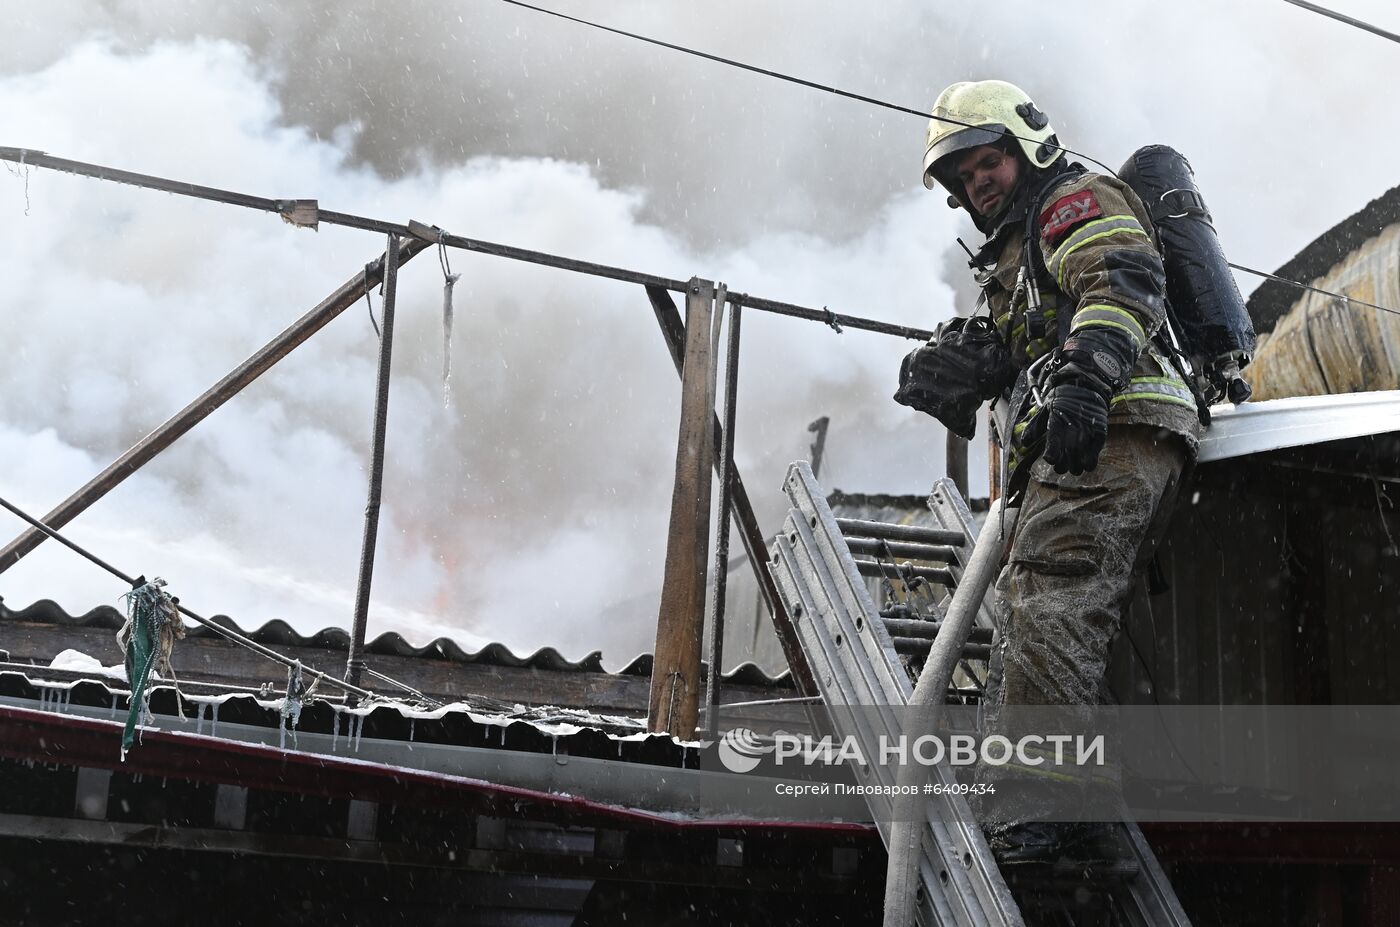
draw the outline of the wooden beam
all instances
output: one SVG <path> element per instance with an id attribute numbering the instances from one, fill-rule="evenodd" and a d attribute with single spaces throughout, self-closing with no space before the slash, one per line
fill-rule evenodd
<path id="1" fill-rule="evenodd" d="M 772 617 L 777 637 L 799 692 L 804 696 L 820 695 L 788 613 L 771 574 L 767 543 L 758 523 L 737 465 L 730 470 L 730 476 L 733 510 L 742 543 L 758 584 L 760 594 Z M 686 342 L 686 332 L 679 313 L 669 293 L 664 288 L 648 286 L 646 290 L 678 374 L 682 371 Z M 717 416 L 712 416 L 712 425 L 716 443 L 722 442 L 722 426 Z"/>
<path id="2" fill-rule="evenodd" d="M 714 452 L 712 370 L 715 355 L 710 337 L 714 298 L 713 283 L 695 278 L 688 283 L 685 330 L 697 335 L 688 339 L 683 357 L 680 425 L 662 596 L 658 618 L 648 717 L 648 729 L 684 738 L 693 737 L 696 728 L 701 687 L 700 664 L 705 612 L 706 561 L 709 547 L 710 509 Z"/>
<path id="3" fill-rule="evenodd" d="M 968 481 L 969 477 L 968 470 L 969 441 L 955 434 L 950 431 L 946 437 L 946 474 L 965 501 L 968 497 L 969 492 Z"/>
<path id="4" fill-rule="evenodd" d="M 366 291 L 380 282 L 383 266 L 383 257 L 353 276 L 329 296 L 179 412 L 150 433 L 40 520 L 55 531 L 67 524 L 212 413 L 341 313 L 364 297 Z M 13 540 L 0 552 L 0 574 L 12 566 L 46 539 L 47 535 L 32 526 Z M 430 245 L 426 242 L 414 240 L 404 245 L 399 258 L 401 264 Z"/>

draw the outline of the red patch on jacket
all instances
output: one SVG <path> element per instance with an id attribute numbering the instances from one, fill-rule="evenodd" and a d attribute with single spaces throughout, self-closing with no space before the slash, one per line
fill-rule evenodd
<path id="1" fill-rule="evenodd" d="M 1052 247 L 1072 229 L 1081 223 L 1102 215 L 1102 210 L 1092 190 L 1083 190 L 1059 198 L 1043 211 L 1039 218 L 1041 236 Z"/>

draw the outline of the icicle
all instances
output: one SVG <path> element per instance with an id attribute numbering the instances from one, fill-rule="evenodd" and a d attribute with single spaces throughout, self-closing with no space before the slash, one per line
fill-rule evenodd
<path id="1" fill-rule="evenodd" d="M 339 735 L 340 731 L 341 713 L 339 709 L 333 709 L 332 742 L 331 746 L 332 752 L 336 752 L 338 744 Z"/>
<path id="2" fill-rule="evenodd" d="M 412 743 L 414 742 L 415 736 L 416 719 L 411 717 L 410 719 L 410 731 L 408 740 L 409 744 L 408 750 L 412 751 Z"/>
<path id="3" fill-rule="evenodd" d="M 222 702 L 213 702 L 211 705 L 211 724 L 210 735 L 217 737 L 217 729 L 219 710 Z"/>
<path id="4" fill-rule="evenodd" d="M 443 331 L 444 335 L 443 356 L 443 370 L 442 374 L 444 403 L 444 408 L 450 408 L 451 398 L 451 342 L 454 310 L 453 303 L 453 288 L 460 275 L 454 274 L 446 277 L 444 288 L 443 303 Z"/>
<path id="5" fill-rule="evenodd" d="M 451 342 L 454 313 L 453 293 L 455 284 L 460 278 L 461 274 L 452 274 L 447 256 L 445 241 L 446 232 L 439 234 L 439 257 L 444 276 L 443 303 L 443 364 L 442 373 L 444 408 L 450 408 L 451 394 L 450 376 L 451 372 Z"/>
<path id="6" fill-rule="evenodd" d="M 197 715 L 196 734 L 202 734 L 205 722 L 206 710 L 209 704 L 201 701 L 198 708 Z"/>

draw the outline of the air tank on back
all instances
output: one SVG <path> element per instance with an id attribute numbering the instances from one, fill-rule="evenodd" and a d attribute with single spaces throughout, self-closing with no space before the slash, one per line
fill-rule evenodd
<path id="1" fill-rule="evenodd" d="M 1140 196 L 1154 220 L 1166 271 L 1169 310 L 1192 365 L 1199 389 L 1212 404 L 1226 398 L 1237 405 L 1250 397 L 1250 386 L 1239 374 L 1253 357 L 1257 341 L 1254 328 L 1188 161 L 1179 152 L 1163 144 L 1139 148 L 1124 165 L 1119 176 Z"/>

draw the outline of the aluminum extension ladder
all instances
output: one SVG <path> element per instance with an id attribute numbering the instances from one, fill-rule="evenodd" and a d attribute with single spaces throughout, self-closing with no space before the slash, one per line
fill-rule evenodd
<path id="1" fill-rule="evenodd" d="M 926 653 L 949 601 L 933 602 L 912 619 L 906 609 L 878 610 L 863 577 L 893 575 L 900 581 L 935 584 L 955 594 L 977 534 L 968 507 L 950 480 L 939 479 L 927 502 L 939 527 L 896 525 L 835 518 L 806 461 L 791 465 L 783 487 L 793 505 L 771 551 L 773 574 L 830 715 L 833 734 L 855 737 L 865 756 L 878 755 L 879 737 L 898 738 L 913 684 L 898 654 Z M 929 797 L 915 913 L 922 925 L 1022 925 L 1030 915 L 1033 923 L 1128 925 L 1135 927 L 1189 927 L 1189 921 L 1153 853 L 1135 823 L 1121 826 L 1118 838 L 1124 859 L 1086 872 L 1081 866 L 1021 866 L 1009 881 L 999 869 L 964 797 L 947 793 Z M 962 680 L 970 681 L 974 661 L 985 661 L 995 624 L 991 608 L 984 598 L 963 651 Z M 893 797 L 874 795 L 866 800 L 888 847 Z M 894 786 L 896 770 L 883 764 L 870 764 L 857 771 L 862 784 Z M 949 785 L 957 781 L 951 768 L 943 763 L 933 769 L 934 781 Z M 938 566 L 882 562 L 898 557 Z M 990 530 L 984 543 L 1001 543 Z"/>

